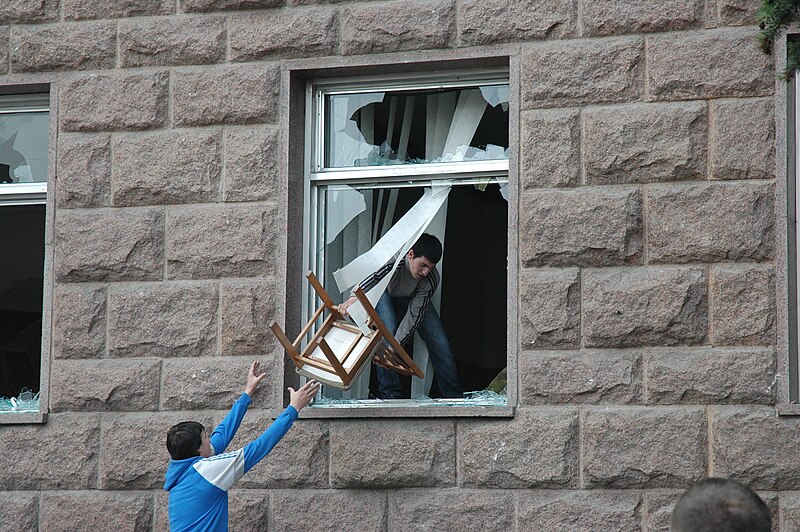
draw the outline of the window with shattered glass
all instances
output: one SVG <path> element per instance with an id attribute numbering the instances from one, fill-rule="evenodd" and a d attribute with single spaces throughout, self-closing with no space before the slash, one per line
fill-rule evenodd
<path id="1" fill-rule="evenodd" d="M 440 238 L 445 253 L 437 266 L 442 279 L 432 303 L 440 315 L 453 349 L 465 399 L 440 400 L 436 378 L 419 335 L 408 349 L 425 374 L 425 379 L 403 377 L 404 401 L 393 400 L 392 405 L 505 405 L 507 305 L 509 106 L 508 71 L 504 70 L 449 73 L 402 79 L 363 79 L 325 80 L 309 83 L 307 108 L 311 143 L 307 175 L 305 269 L 314 271 L 337 304 L 351 295 L 338 290 L 333 273 L 373 247 L 421 198 L 425 189 L 440 183 L 451 185 L 448 197 L 425 231 Z M 355 385 L 344 391 L 325 385 L 316 407 L 378 406 L 375 367 L 364 370 Z M 308 319 L 317 304 L 312 290 L 308 292 L 303 318 Z"/>
<path id="2" fill-rule="evenodd" d="M 0 247 L 3 259 L 0 263 L 0 413 L 38 412 L 40 391 L 44 263 L 45 207 L 47 188 L 47 167 L 49 120 L 49 93 L 44 93 L 0 95 Z"/>

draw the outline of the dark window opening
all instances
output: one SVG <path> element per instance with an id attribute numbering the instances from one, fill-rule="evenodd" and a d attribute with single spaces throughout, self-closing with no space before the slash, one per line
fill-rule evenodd
<path id="1" fill-rule="evenodd" d="M 508 203 L 501 191 L 501 185 L 493 183 L 482 187 L 455 184 L 449 194 L 446 209 L 443 258 L 437 267 L 442 275 L 440 314 L 454 354 L 461 384 L 465 391 L 483 390 L 507 365 L 507 237 Z M 365 188 L 355 192 L 364 198 L 363 211 L 344 225 L 325 247 L 326 269 L 325 285 L 336 302 L 344 301 L 350 294 L 337 294 L 332 272 L 368 249 L 422 197 L 423 187 L 408 187 L 388 189 Z M 375 398 L 379 389 L 374 365 L 371 369 L 369 392 Z M 405 398 L 410 396 L 411 377 L 402 377 Z M 432 399 L 439 397 L 435 374 L 429 395 Z M 325 193 L 329 205 L 333 201 L 335 186 Z M 336 397 L 336 390 L 327 389 L 324 395 Z M 413 357 L 413 346 L 406 346 L 409 352 Z"/>
<path id="2" fill-rule="evenodd" d="M 41 345 L 44 257 L 45 205 L 26 205 L 22 206 L 8 206 L 0 208 L 0 247 L 3 251 L 0 263 L 0 396 L 17 397 L 25 388 L 37 394 L 40 390 Z"/>

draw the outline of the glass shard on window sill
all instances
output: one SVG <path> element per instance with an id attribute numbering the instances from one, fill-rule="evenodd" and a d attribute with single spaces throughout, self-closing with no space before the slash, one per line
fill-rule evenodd
<path id="1" fill-rule="evenodd" d="M 505 394 L 501 394 L 488 390 L 480 390 L 482 391 L 466 392 L 464 399 L 434 399 L 427 397 L 422 397 L 414 399 L 394 399 L 390 400 L 376 399 L 334 399 L 322 397 L 315 400 L 312 406 L 314 408 L 374 408 L 397 407 L 412 408 L 433 407 L 492 406 L 507 406 L 507 398 Z"/>
<path id="2" fill-rule="evenodd" d="M 0 412 L 40 412 L 40 395 L 38 392 L 34 394 L 31 390 L 23 389 L 19 396 L 15 398 L 0 397 Z"/>

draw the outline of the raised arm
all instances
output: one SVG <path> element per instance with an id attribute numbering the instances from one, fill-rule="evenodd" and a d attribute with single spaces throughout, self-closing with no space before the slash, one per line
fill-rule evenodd
<path id="1" fill-rule="evenodd" d="M 388 274 L 392 271 L 396 257 L 396 256 L 375 272 L 363 280 L 356 286 L 361 288 L 366 293 L 376 285 Z M 337 307 L 339 312 L 346 316 L 348 315 L 348 308 L 358 299 L 353 295 Z M 404 263 L 401 261 L 398 266 L 398 267 Z"/>
<path id="2" fill-rule="evenodd" d="M 248 471 L 269 453 L 288 431 L 298 416 L 299 411 L 311 402 L 319 389 L 320 384 L 312 380 L 297 390 L 290 388 L 290 404 L 270 426 L 270 427 L 255 440 L 244 447 L 244 473 Z"/>
<path id="3" fill-rule="evenodd" d="M 234 437 L 249 406 L 252 401 L 252 396 L 260 383 L 266 377 L 266 373 L 262 373 L 260 369 L 260 362 L 254 361 L 248 372 L 244 393 L 240 396 L 234 404 L 231 410 L 213 432 L 210 437 L 210 441 L 214 450 L 214 454 L 219 454 L 223 453 Z"/>

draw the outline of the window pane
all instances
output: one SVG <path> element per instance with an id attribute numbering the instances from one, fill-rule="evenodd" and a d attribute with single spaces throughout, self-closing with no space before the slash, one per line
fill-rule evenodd
<path id="1" fill-rule="evenodd" d="M 508 158 L 508 103 L 509 85 L 503 84 L 464 88 L 363 93 L 325 96 L 325 168 L 335 168 L 496 160 Z"/>
<path id="2" fill-rule="evenodd" d="M 403 188 L 357 189 L 345 186 L 323 187 L 324 203 L 324 245 L 323 252 L 326 275 L 324 285 L 335 302 L 340 303 L 350 295 L 338 293 L 333 273 L 370 249 L 413 204 L 423 196 L 423 187 Z"/>
<path id="3" fill-rule="evenodd" d="M 37 112 L 22 112 L 0 113 L 0 185 L 47 182 L 47 163 L 49 119 L 47 110 Z"/>
<path id="4" fill-rule="evenodd" d="M 441 317 L 445 331 L 452 346 L 459 377 L 465 392 L 483 390 L 506 366 L 506 314 L 507 228 L 508 206 L 504 187 L 495 182 L 481 185 L 457 184 L 451 190 L 447 201 L 427 231 L 442 240 L 444 253 L 437 267 L 441 276 L 440 295 L 433 298 L 432 304 Z M 388 188 L 350 187 L 341 185 L 317 186 L 319 229 L 316 262 L 324 271 L 323 284 L 335 303 L 340 303 L 350 295 L 338 292 L 333 273 L 370 249 L 423 196 L 424 186 Z M 367 367 L 359 382 L 346 393 L 326 385 L 323 394 L 326 399 L 364 399 L 378 394 L 378 386 L 374 369 Z M 403 377 L 404 397 L 415 397 L 411 378 Z M 436 385 L 426 395 L 439 397 Z M 412 356 L 414 346 L 406 346 Z"/>
<path id="5" fill-rule="evenodd" d="M 0 207 L 0 247 L 6 260 L 0 261 L 0 397 L 20 397 L 23 390 L 39 393 L 41 353 L 42 301 L 44 260 L 45 205 Z M 0 411 L 4 410 L 3 405 L 0 401 Z"/>

